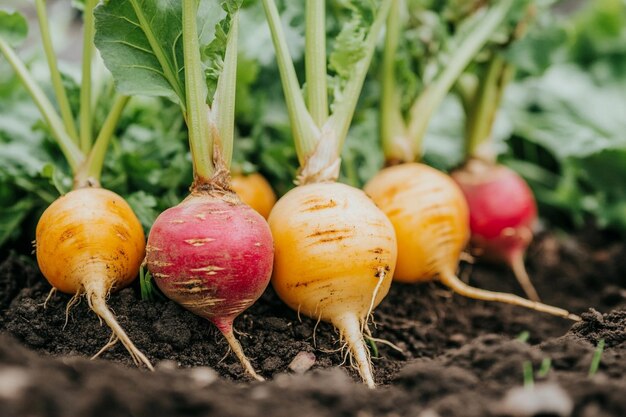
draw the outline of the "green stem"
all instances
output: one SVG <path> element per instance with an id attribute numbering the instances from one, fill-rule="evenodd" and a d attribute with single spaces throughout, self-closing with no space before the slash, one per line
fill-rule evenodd
<path id="1" fill-rule="evenodd" d="M 306 77 L 306 85 L 308 108 L 313 119 L 318 127 L 322 127 L 328 117 L 328 104 L 326 46 L 325 0 L 306 0 L 306 48 L 305 55 Z"/>
<path id="2" fill-rule="evenodd" d="M 300 164 L 304 165 L 309 156 L 315 151 L 320 137 L 320 131 L 307 109 L 300 87 L 292 60 L 288 50 L 288 46 L 278 11 L 274 0 L 262 0 L 272 36 L 275 49 L 288 112 L 292 127 L 296 150 Z"/>
<path id="3" fill-rule="evenodd" d="M 36 6 L 43 46 L 46 56 L 50 72 L 52 84 L 59 107 L 61 115 L 66 131 L 73 140 L 78 144 L 78 133 L 75 124 L 74 119 L 65 88 L 64 88 L 61 75 L 57 65 L 57 61 L 51 39 L 46 8 L 46 0 L 36 0 Z"/>
<path id="4" fill-rule="evenodd" d="M 442 70 L 433 83 L 426 87 L 410 108 L 409 135 L 413 143 L 415 155 L 420 155 L 424 136 L 431 118 L 434 113 L 446 96 L 456 80 L 505 19 L 514 3 L 514 0 L 502 0 L 492 7 L 484 14 L 474 15 L 471 30 L 462 34 L 462 38 L 453 40 L 452 44 L 457 45 L 455 54 Z"/>
<path id="5" fill-rule="evenodd" d="M 365 41 L 366 47 L 364 56 L 355 66 L 354 72 L 344 88 L 342 100 L 327 123 L 329 130 L 335 133 L 337 140 L 337 152 L 340 154 L 348 132 L 361 92 L 376 46 L 381 31 L 387 18 L 391 6 L 392 0 L 383 0 Z"/>
<path id="6" fill-rule="evenodd" d="M 157 38 L 151 30 L 150 23 L 143 12 L 138 0 L 129 0 L 133 8 L 139 22 L 139 25 L 142 29 L 154 54 L 163 70 L 163 74 L 165 78 L 176 93 L 177 97 L 184 97 L 183 87 L 180 83 L 177 75 L 177 71 L 173 68 L 167 58 L 167 53 L 162 48 Z M 181 107 L 184 114 L 186 114 L 186 103 L 181 100 Z"/>
<path id="7" fill-rule="evenodd" d="M 207 183 L 212 177 L 214 172 L 213 155 L 213 136 L 209 124 L 209 116 L 210 110 L 206 102 L 207 92 L 206 81 L 202 69 L 197 27 L 197 2 L 193 0 L 183 0 L 182 18 L 183 22 L 183 44 L 185 68 L 185 84 L 187 115 L 186 119 L 189 132 L 189 138 L 195 178 Z"/>
<path id="8" fill-rule="evenodd" d="M 80 97 L 80 111 L 79 115 L 80 131 L 80 149 L 86 154 L 90 151 L 93 138 L 91 104 L 92 62 L 94 43 L 94 16 L 93 11 L 98 0 L 86 0 L 83 15 L 84 17 L 83 38 L 82 75 Z"/>
<path id="9" fill-rule="evenodd" d="M 239 13 L 237 11 L 232 17 L 232 21 L 228 36 L 226 50 L 224 60 L 223 70 L 219 78 L 212 109 L 214 115 L 216 120 L 217 129 L 219 133 L 219 144 L 223 160 L 227 167 L 230 167 L 232 158 L 233 151 L 235 116 L 236 83 L 237 77 L 238 42 L 239 20 Z"/>
<path id="10" fill-rule="evenodd" d="M 38 107 L 67 161 L 71 169 L 75 173 L 84 160 L 84 155 L 64 129 L 63 123 L 60 117 L 56 112 L 52 104 L 41 89 L 32 78 L 22 61 L 17 56 L 11 47 L 4 40 L 0 38 L 0 51 L 5 57 L 16 73 Z"/>
<path id="11" fill-rule="evenodd" d="M 405 162 L 407 157 L 405 149 L 409 148 L 402 142 L 406 142 L 406 126 L 401 109 L 401 94 L 396 85 L 396 77 L 395 73 L 396 55 L 401 31 L 400 4 L 399 0 L 393 0 L 387 22 L 385 44 L 382 67 L 382 85 L 380 111 L 381 137 L 385 160 L 397 160 Z"/>
<path id="12" fill-rule="evenodd" d="M 110 110 L 96 139 L 87 159 L 79 171 L 76 175 L 75 182 L 78 188 L 94 182 L 99 182 L 108 146 L 118 124 L 122 113 L 130 98 L 127 96 L 117 96 Z"/>
<path id="13" fill-rule="evenodd" d="M 474 101 L 470 109 L 467 113 L 465 146 L 465 155 L 466 159 L 479 156 L 485 158 L 493 157 L 492 153 L 485 150 L 485 146 L 491 140 L 494 123 L 506 86 L 512 77 L 514 70 L 499 54 L 494 54 L 488 63 L 483 76 L 480 81 Z"/>

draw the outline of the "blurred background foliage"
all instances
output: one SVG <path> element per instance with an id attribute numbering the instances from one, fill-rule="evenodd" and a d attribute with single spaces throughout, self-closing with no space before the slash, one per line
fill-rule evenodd
<path id="1" fill-rule="evenodd" d="M 593 0 L 584 2 L 550 2 L 552 12 L 539 15 L 526 37 L 505 51 L 505 58 L 518 67 L 517 77 L 506 92 L 493 134 L 501 160 L 524 176 L 536 193 L 542 217 L 554 227 L 570 230 L 591 223 L 608 230 L 626 233 L 626 0 Z M 38 217 L 47 205 L 72 185 L 65 162 L 42 123 L 38 111 L 2 57 L 0 60 L 0 248 L 28 252 Z M 108 154 L 102 184 L 127 198 L 147 230 L 159 212 L 183 198 L 192 179 L 185 127 L 178 108 L 164 100 L 134 96 L 124 113 Z M 238 173 L 262 172 L 281 195 L 293 186 L 297 163 L 269 33 L 258 1 L 248 0 L 241 18 L 240 63 L 238 72 L 236 153 L 233 170 Z M 374 61 L 343 154 L 341 181 L 360 186 L 378 171 L 383 162 L 378 133 L 378 63 Z M 457 22 L 484 0 L 458 1 L 407 0 L 422 10 L 414 16 L 414 29 L 406 32 L 409 47 L 399 51 L 399 60 L 409 55 L 421 64 L 417 71 L 427 79 L 432 58 L 443 48 Z M 462 161 L 463 112 L 459 100 L 452 94 L 433 118 L 425 142 L 424 161 L 445 171 L 453 168 Z M 63 58 L 61 66 L 75 115 L 78 105 L 76 47 L 71 46 L 80 28 L 80 12 L 55 3 L 51 7 L 55 43 Z M 303 80 L 303 2 L 278 1 L 298 71 Z M 37 41 L 36 24 L 31 24 L 30 41 L 19 51 L 41 84 L 51 93 L 44 55 Z M 114 87 L 105 69 L 97 62 L 98 108 L 108 109 Z M 338 30 L 342 0 L 329 2 L 328 42 L 330 51 Z M 403 81 L 410 101 L 411 91 L 417 91 L 425 80 L 410 76 L 412 68 L 407 65 Z M 96 127 L 106 115 L 96 110 L 94 117 Z"/>

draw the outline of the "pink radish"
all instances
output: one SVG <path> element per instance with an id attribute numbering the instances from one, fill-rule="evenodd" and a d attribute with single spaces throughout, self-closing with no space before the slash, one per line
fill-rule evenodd
<path id="1" fill-rule="evenodd" d="M 243 203 L 231 192 L 216 197 L 207 192 L 197 192 L 192 194 L 180 204 L 163 212 L 152 227 L 148 240 L 147 251 L 147 261 L 156 283 L 166 296 L 196 314 L 209 320 L 218 327 L 248 372 L 258 378 L 233 333 L 233 321 L 242 312 L 249 307 L 261 296 L 271 277 L 273 257 L 273 245 L 270 230 L 264 218 L 251 208 Z"/>
<path id="2" fill-rule="evenodd" d="M 224 17 L 217 26 L 207 24 L 216 10 L 205 2 L 188 1 L 179 2 L 131 2 L 124 12 L 134 15 L 115 21 L 116 28 L 125 23 L 136 37 L 144 36 L 145 48 L 152 48 L 150 65 L 163 77 L 145 78 L 145 66 L 117 65 L 115 50 L 106 49 L 123 43 L 117 33 L 109 33 L 108 19 L 120 13 L 113 1 L 101 5 L 102 30 L 100 36 L 104 59 L 111 65 L 114 75 L 141 80 L 149 86 L 148 90 L 172 99 L 180 105 L 188 128 L 194 177 L 189 196 L 178 205 L 165 211 L 158 217 L 149 234 L 146 261 L 156 283 L 166 296 L 198 315 L 214 323 L 222 333 L 248 373 L 257 380 L 263 380 L 251 366 L 233 332 L 233 320 L 257 300 L 269 283 L 273 265 L 273 244 L 270 229 L 264 218 L 240 200 L 232 190 L 229 169 L 233 150 L 237 64 L 238 18 L 239 2 L 224 2 Z M 155 38 L 155 28 L 151 26 L 157 14 L 159 22 L 167 20 L 167 34 L 182 32 L 182 36 L 165 37 L 169 43 L 165 45 Z M 218 77 L 215 94 L 210 98 L 206 75 L 207 65 L 213 65 L 211 74 Z M 134 59 L 143 60 L 147 55 L 142 48 L 131 48 L 127 54 Z M 200 45 L 200 40 L 209 42 L 206 31 L 211 27 L 218 31 L 210 45 Z M 201 50 L 211 49 L 210 57 L 202 61 Z M 120 86 L 128 89 L 128 84 L 117 81 Z M 204 26 L 199 30 L 198 21 Z M 173 71 L 172 62 L 177 66 Z"/>
<path id="3" fill-rule="evenodd" d="M 526 272 L 524 261 L 525 252 L 533 237 L 532 229 L 537 220 L 537 209 L 534 197 L 526 182 L 516 173 L 508 168 L 498 164 L 493 164 L 477 159 L 471 159 L 460 169 L 452 173 L 452 177 L 460 187 L 469 205 L 470 213 L 471 244 L 477 256 L 495 262 L 502 262 L 511 267 L 524 291 L 531 300 L 539 301 L 539 297 Z"/>

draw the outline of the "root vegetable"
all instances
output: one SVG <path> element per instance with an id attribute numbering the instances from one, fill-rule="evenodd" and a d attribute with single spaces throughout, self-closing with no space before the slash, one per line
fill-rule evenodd
<path id="1" fill-rule="evenodd" d="M 276 254 L 272 283 L 281 299 L 293 309 L 315 319 L 331 322 L 340 332 L 342 338 L 346 340 L 358 365 L 360 373 L 368 385 L 374 385 L 368 352 L 363 342 L 362 334 L 370 314 L 386 295 L 390 286 L 396 258 L 396 242 L 393 227 L 384 215 L 362 191 L 346 185 L 337 183 L 319 183 L 299 186 L 282 197 L 272 211 L 269 222 L 275 242 Z"/>
<path id="2" fill-rule="evenodd" d="M 250 207 L 244 204 L 232 193 L 215 196 L 208 193 L 193 193 L 179 205 L 163 212 L 157 219 L 150 232 L 147 248 L 147 262 L 156 283 L 166 296 L 192 312 L 214 323 L 222 333 L 248 373 L 258 379 L 262 379 L 251 366 L 233 332 L 233 321 L 242 312 L 253 304 L 262 294 L 269 282 L 272 270 L 273 254 L 272 236 L 266 221 Z"/>
<path id="3" fill-rule="evenodd" d="M 214 323 L 222 333 L 247 372 L 256 379 L 262 380 L 250 364 L 233 332 L 233 320 L 258 299 L 269 283 L 273 261 L 273 245 L 269 227 L 263 217 L 241 201 L 232 191 L 229 174 L 234 138 L 239 16 L 240 2 L 224 2 L 222 9 L 210 1 L 144 2 L 132 0 L 127 3 L 105 2 L 98 7 L 98 37 L 103 57 L 117 79 L 120 88 L 136 92 L 134 83 L 119 81 L 131 79 L 143 84 L 146 90 L 166 97 L 180 105 L 188 130 L 194 178 L 189 197 L 159 215 L 149 234 L 146 258 L 148 269 L 165 295 L 194 313 Z M 119 50 L 140 62 L 149 56 L 147 65 L 119 65 Z M 127 39 L 120 35 L 131 31 L 143 48 L 127 48 Z M 210 95 L 205 70 L 217 78 L 214 94 Z M 167 22 L 168 30 L 162 32 L 161 22 Z M 146 78 L 145 68 L 151 70 L 151 77 Z M 209 54 L 201 55 L 200 51 L 210 50 Z M 206 33 L 212 28 L 219 32 Z"/>
<path id="4" fill-rule="evenodd" d="M 276 201 L 276 195 L 267 180 L 260 173 L 254 173 L 247 175 L 233 175 L 231 182 L 231 187 L 243 202 L 251 207 L 267 219 Z"/>
<path id="5" fill-rule="evenodd" d="M 502 262 L 511 267 L 518 281 L 530 300 L 539 301 L 539 296 L 528 276 L 524 264 L 524 254 L 533 237 L 533 226 L 537 220 L 537 209 L 534 197 L 529 187 L 518 174 L 506 167 L 476 159 L 471 159 L 460 169 L 452 173 L 452 177 L 460 187 L 469 205 L 471 238 L 471 242 L 474 253 L 481 258 L 496 262 Z"/>
<path id="6" fill-rule="evenodd" d="M 340 155 L 375 48 L 377 40 L 391 5 L 391 0 L 383 0 L 379 6 L 373 2 L 352 7 L 352 22 L 342 28 L 334 55 L 349 53 L 360 58 L 335 61 L 335 89 L 328 89 L 325 10 L 326 4 L 322 1 L 306 1 L 306 81 L 307 101 L 305 101 L 288 48 L 279 13 L 273 0 L 262 0 L 271 31 L 298 157 L 301 165 L 296 187 L 280 199 L 270 214 L 269 222 L 276 244 L 273 285 L 280 297 L 292 308 L 314 319 L 331 322 L 339 331 L 357 365 L 361 378 L 371 389 L 375 386 L 369 354 L 363 339 L 370 313 L 387 294 L 396 259 L 396 242 L 393 227 L 383 214 L 362 191 L 336 182 L 340 167 Z M 336 94 L 329 116 L 328 91 Z M 352 49 L 343 49 L 349 45 L 360 46 L 358 54 Z M 364 14 L 375 16 L 373 22 L 362 18 Z"/>
<path id="7" fill-rule="evenodd" d="M 94 45 L 93 32 L 95 0 L 84 1 L 83 63 L 80 93 L 80 130 L 76 129 L 75 120 L 59 70 L 50 32 L 45 1 L 37 0 L 36 6 L 42 44 L 46 55 L 57 106 L 60 114 L 11 47 L 14 36 L 3 37 L 11 32 L 11 28 L 0 33 L 0 52 L 7 60 L 40 111 L 45 123 L 71 170 L 74 178 L 74 190 L 58 198 L 43 213 L 36 230 L 36 255 L 41 271 L 53 287 L 51 294 L 57 289 L 75 296 L 67 306 L 67 311 L 81 294 L 85 294 L 90 307 L 114 331 L 111 339 L 92 359 L 97 357 L 120 339 L 137 365 L 143 364 L 152 370 L 149 360 L 134 345 L 107 306 L 106 299 L 110 293 L 127 285 L 137 276 L 144 255 L 145 241 L 142 227 L 129 205 L 117 194 L 100 188 L 100 178 L 108 145 L 129 98 L 125 96 L 115 95 L 107 115 L 94 138 L 92 103 L 108 101 L 92 94 L 91 68 Z M 24 17 L 14 14 L 14 18 L 23 20 L 20 24 L 12 24 L 13 28 L 27 28 Z"/>
<path id="8" fill-rule="evenodd" d="M 415 163 L 407 163 L 381 170 L 365 187 L 366 192 L 390 219 L 394 226 L 398 241 L 398 260 L 395 279 L 402 282 L 422 282 L 436 279 L 456 292 L 469 298 L 506 303 L 520 306 L 573 320 L 581 320 L 578 316 L 559 308 L 532 301 L 510 294 L 493 292 L 472 287 L 459 280 L 456 274 L 459 258 L 470 237 L 468 207 L 462 192 L 450 177 L 426 165 Z"/>
<path id="9" fill-rule="evenodd" d="M 98 188 L 85 188 L 72 191 L 58 199 L 46 209 L 39 221 L 36 232 L 36 250 L 37 260 L 42 273 L 54 288 L 66 293 L 76 295 L 85 294 L 90 307 L 98 316 L 102 318 L 127 349 L 136 364 L 142 363 L 152 370 L 150 362 L 135 346 L 119 324 L 106 304 L 106 299 L 110 293 L 129 285 L 137 275 L 144 256 L 144 234 L 140 223 L 130 207 L 121 197 L 110 191 Z"/>

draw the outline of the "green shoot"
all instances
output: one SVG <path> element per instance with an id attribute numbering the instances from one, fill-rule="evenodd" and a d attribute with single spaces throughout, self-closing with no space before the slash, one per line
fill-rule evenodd
<path id="1" fill-rule="evenodd" d="M 593 377 L 598 371 L 601 361 L 605 346 L 605 339 L 603 338 L 599 340 L 599 341 L 595 350 L 589 370 L 588 375 L 589 378 Z"/>
<path id="2" fill-rule="evenodd" d="M 92 111 L 91 106 L 92 94 L 92 63 L 94 44 L 93 45 L 94 33 L 94 17 L 93 12 L 98 0 L 86 0 L 84 7 L 84 22 L 82 68 L 82 75 L 80 95 L 80 112 L 79 116 L 80 120 L 80 148 L 86 155 L 91 149 L 93 137 L 92 136 Z"/>
<path id="3" fill-rule="evenodd" d="M 379 358 L 379 351 L 376 342 L 373 338 L 366 336 L 365 335 L 365 340 L 369 347 L 370 348 L 371 356 L 375 358 Z"/>
<path id="4" fill-rule="evenodd" d="M 274 0 L 262 0 L 276 51 L 277 60 L 297 152 L 301 167 L 301 182 L 312 181 L 337 180 L 339 168 L 339 155 L 347 134 L 375 48 L 377 40 L 386 19 L 392 0 L 383 0 L 378 8 L 373 22 L 368 29 L 366 38 L 355 41 L 356 34 L 343 32 L 344 37 L 353 41 L 350 46 L 357 43 L 362 45 L 362 56 L 358 61 L 343 66 L 339 72 L 344 76 L 340 98 L 334 101 L 332 114 L 328 117 L 328 99 L 326 86 L 327 68 L 325 42 L 320 41 L 325 37 L 325 21 L 324 2 L 319 0 L 308 0 L 307 5 L 306 34 L 307 38 L 305 54 L 308 108 L 301 91 L 300 86 L 290 54 L 278 11 Z"/>
<path id="5" fill-rule="evenodd" d="M 526 331 L 522 331 L 517 337 L 516 340 L 517 340 L 523 343 L 527 343 L 530 337 L 530 332 L 525 330 Z"/>
<path id="6" fill-rule="evenodd" d="M 73 139 L 75 143 L 78 143 L 78 133 L 75 124 L 74 119 L 65 88 L 63 85 L 61 74 L 58 68 L 56 57 L 52 43 L 46 10 L 45 0 L 36 0 L 36 7 L 42 42 L 50 71 L 50 75 L 57 102 L 60 109 L 61 116 L 66 130 L 69 136 Z"/>
<path id="7" fill-rule="evenodd" d="M 328 104 L 326 63 L 326 51 L 325 0 L 306 0 L 306 54 L 307 58 L 305 63 L 306 67 L 307 92 L 308 106 L 312 117 L 318 127 L 323 126 L 328 117 Z"/>
<path id="8" fill-rule="evenodd" d="M 533 366 L 531 361 L 525 361 L 522 366 L 523 368 L 523 380 L 524 388 L 528 389 L 532 389 L 534 386 L 534 375 Z"/>
<path id="9" fill-rule="evenodd" d="M 186 119 L 189 130 L 189 138 L 195 176 L 200 182 L 208 182 L 212 177 L 214 172 L 213 155 L 213 133 L 210 129 L 208 116 L 209 110 L 206 101 L 208 93 L 205 77 L 202 71 L 202 63 L 200 53 L 196 20 L 197 10 L 197 5 L 195 1 L 183 1 L 182 17 L 183 33 L 183 42 L 185 65 L 184 69 L 185 79 L 185 92 L 187 112 Z"/>
<path id="10" fill-rule="evenodd" d="M 392 90 L 383 92 L 382 131 L 385 154 L 387 160 L 398 160 L 402 162 L 408 162 L 420 157 L 423 139 L 432 116 L 462 73 L 472 60 L 506 19 L 515 2 L 511 0 L 503 0 L 492 6 L 484 12 L 473 15 L 467 25 L 469 29 L 456 34 L 451 41 L 456 51 L 446 65 L 441 67 L 440 71 L 415 100 L 409 109 L 409 117 L 407 121 L 401 116 L 395 83 L 392 79 L 394 65 L 395 53 L 398 43 L 398 38 L 401 28 L 397 17 L 393 17 L 395 24 L 391 24 L 387 34 L 387 47 L 392 51 L 385 51 L 383 66 L 384 70 L 383 89 Z M 388 105 L 394 106 L 388 109 Z M 398 127 L 399 122 L 402 127 Z"/>
<path id="11" fill-rule="evenodd" d="M 544 378 L 547 376 L 551 369 L 552 363 L 550 358 L 544 358 L 541 363 L 540 368 L 537 374 L 538 378 Z"/>
<path id="12" fill-rule="evenodd" d="M 79 148 L 66 131 L 62 120 L 45 94 L 29 73 L 27 68 L 14 51 L 4 39 L 0 38 L 0 51 L 5 57 L 11 66 L 39 109 L 54 138 L 55 138 L 71 169 L 75 172 L 80 167 L 84 160 L 84 155 Z"/>

